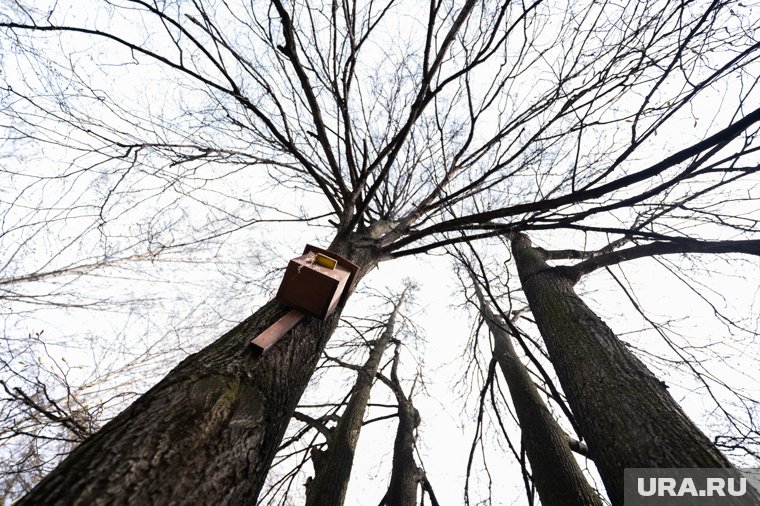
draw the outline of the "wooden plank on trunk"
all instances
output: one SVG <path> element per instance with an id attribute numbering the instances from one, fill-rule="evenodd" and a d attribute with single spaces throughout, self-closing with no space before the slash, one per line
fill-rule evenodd
<path id="1" fill-rule="evenodd" d="M 297 324 L 306 315 L 302 311 L 295 309 L 291 310 L 253 339 L 251 340 L 250 344 L 258 354 L 263 353 L 273 345 Z"/>

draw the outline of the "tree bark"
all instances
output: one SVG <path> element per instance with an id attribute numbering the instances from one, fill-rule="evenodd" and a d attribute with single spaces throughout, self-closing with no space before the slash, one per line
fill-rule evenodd
<path id="1" fill-rule="evenodd" d="M 482 314 L 494 340 L 493 355 L 504 375 L 522 432 L 523 443 L 530 464 L 532 479 L 543 505 L 548 506 L 602 506 L 602 501 L 597 492 L 590 486 L 570 448 L 568 437 L 548 409 L 540 395 L 526 367 L 518 357 L 509 334 L 505 329 L 501 320 L 490 308 L 475 277 L 471 276 Z"/>
<path id="2" fill-rule="evenodd" d="M 327 440 L 327 450 L 323 452 L 317 450 L 312 453 L 315 475 L 307 487 L 306 506 L 340 505 L 344 503 L 352 469 L 355 451 L 358 442 L 375 376 L 378 370 L 383 355 L 395 332 L 396 315 L 403 300 L 403 295 L 395 306 L 386 323 L 382 333 L 371 349 L 369 357 L 363 366 L 357 370 L 357 378 L 349 401 L 336 426 L 330 430 L 330 434 Z"/>
<path id="3" fill-rule="evenodd" d="M 728 461 L 686 415 L 661 382 L 617 338 L 612 331 L 574 292 L 572 282 L 563 272 L 563 268 L 551 268 L 537 249 L 532 247 L 528 238 L 520 233 L 513 238 L 512 248 L 524 291 L 556 372 L 581 431 L 588 444 L 590 454 L 597 466 L 613 505 L 623 505 L 623 477 L 625 468 L 717 468 L 732 467 Z"/>
<path id="4" fill-rule="evenodd" d="M 415 431 L 420 422 L 420 417 L 410 398 L 405 395 L 401 386 L 397 373 L 399 361 L 399 348 L 397 344 L 395 351 L 390 380 L 381 375 L 380 378 L 393 392 L 397 400 L 399 421 L 394 442 L 391 477 L 388 490 L 380 504 L 387 506 L 417 506 L 417 486 L 423 480 L 423 471 L 415 464 L 414 451 L 416 438 Z"/>
<path id="5" fill-rule="evenodd" d="M 275 301 L 271 301 L 206 348 L 186 358 L 161 381 L 94 435 L 84 442 L 17 504 L 21 506 L 33 505 L 208 504 L 255 504 L 273 458 L 294 410 L 338 321 L 340 309 L 323 321 L 308 317 L 263 355 L 256 357 L 248 345 L 250 340 L 290 309 Z M 328 248 L 360 265 L 354 284 L 380 260 L 376 250 L 355 248 L 349 240 L 337 240 Z"/>

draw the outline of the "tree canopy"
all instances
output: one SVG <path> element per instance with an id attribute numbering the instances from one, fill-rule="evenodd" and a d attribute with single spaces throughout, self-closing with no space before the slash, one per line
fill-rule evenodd
<path id="1" fill-rule="evenodd" d="M 340 245 L 338 253 L 367 259 L 366 270 L 403 256 L 418 262 L 449 247 L 473 244 L 498 266 L 509 256 L 502 239 L 528 232 L 551 261 L 583 260 L 565 268 L 575 280 L 605 267 L 605 291 L 622 293 L 689 368 L 730 428 L 718 437 L 743 456 L 757 456 L 756 406 L 750 395 L 738 394 L 734 411 L 710 389 L 724 382 L 702 367 L 706 356 L 671 338 L 608 267 L 637 258 L 699 254 L 758 255 L 757 173 L 758 169 L 758 4 L 727 1 L 530 2 L 432 1 L 314 1 L 132 0 L 32 3 L 15 0 L 0 8 L 2 78 L 0 108 L 4 135 L 1 150 L 0 306 L 6 319 L 2 365 L 8 415 L 30 429 L 2 428 L 8 440 L 40 435 L 70 444 L 83 440 L 117 409 L 113 399 L 130 398 L 169 370 L 169 364 L 211 342 L 215 333 L 248 316 L 251 306 L 239 300 L 270 295 L 286 258 L 307 242 Z M 101 314 L 117 315 L 123 331 L 107 337 L 98 323 L 71 342 L 92 355 L 85 374 L 74 373 L 57 359 L 36 359 L 50 344 L 61 350 L 70 331 L 54 331 L 61 314 Z M 754 339 L 757 322 L 743 310 L 729 315 L 697 287 L 694 292 L 728 329 L 718 340 L 728 347 Z M 513 266 L 481 270 L 482 282 L 507 286 L 502 296 L 519 304 Z M 682 261 L 666 272 L 691 287 L 711 281 Z M 543 359 L 532 361 L 531 369 L 551 366 Z"/>

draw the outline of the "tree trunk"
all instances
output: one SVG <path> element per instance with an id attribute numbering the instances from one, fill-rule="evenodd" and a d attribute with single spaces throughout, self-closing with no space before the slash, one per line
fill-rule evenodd
<path id="1" fill-rule="evenodd" d="M 383 355 L 394 334 L 396 316 L 403 299 L 403 295 L 394 308 L 385 325 L 385 329 L 370 351 L 369 357 L 365 363 L 357 372 L 357 376 L 348 405 L 335 427 L 331 429 L 326 452 L 315 451 L 311 454 L 316 474 L 307 486 L 306 506 L 342 505 L 344 502 L 352 469 L 354 456 L 375 376 L 377 372 Z"/>
<path id="2" fill-rule="evenodd" d="M 562 268 L 551 268 L 525 235 L 517 235 L 512 242 L 512 248 L 524 291 L 556 372 L 581 431 L 588 444 L 590 454 L 597 466 L 613 505 L 623 505 L 623 477 L 625 468 L 713 468 L 732 467 L 727 460 L 685 414 L 660 381 L 617 338 L 612 331 L 574 292 L 572 283 L 563 273 Z"/>
<path id="3" fill-rule="evenodd" d="M 589 484 L 571 451 L 568 437 L 548 409 L 540 395 L 526 367 L 518 357 L 510 336 L 503 326 L 501 319 L 489 308 L 477 280 L 471 275 L 482 313 L 494 340 L 493 354 L 506 380 L 509 391 L 522 432 L 523 443 L 530 465 L 533 482 L 544 506 L 602 506 L 602 502 L 598 494 Z"/>
<path id="4" fill-rule="evenodd" d="M 248 345 L 250 340 L 289 310 L 277 301 L 271 301 L 212 344 L 185 359 L 162 380 L 94 435 L 84 442 L 17 504 L 25 505 L 214 504 L 227 505 L 254 504 L 295 407 L 313 372 L 324 347 L 337 325 L 340 309 L 323 321 L 308 317 L 263 355 L 256 357 Z M 356 281 L 377 264 L 379 258 L 373 250 L 351 248 L 351 242 L 335 240 L 329 249 L 360 265 Z"/>
<path id="5" fill-rule="evenodd" d="M 383 377 L 380 378 L 392 389 L 397 400 L 399 421 L 394 442 L 391 477 L 388 490 L 380 504 L 387 506 L 417 506 L 417 488 L 423 477 L 422 470 L 418 468 L 414 457 L 415 437 L 415 431 L 420 422 L 420 417 L 410 398 L 405 395 L 399 381 L 397 373 L 399 358 L 399 347 L 397 344 L 395 352 L 390 381 Z"/>
<path id="6" fill-rule="evenodd" d="M 417 490 L 420 479 L 420 471 L 417 466 L 414 457 L 414 449 L 415 439 L 414 432 L 419 423 L 419 415 L 410 401 L 399 402 L 399 422 L 394 443 L 394 449 L 391 478 L 385 503 L 388 506 L 417 506 Z"/>

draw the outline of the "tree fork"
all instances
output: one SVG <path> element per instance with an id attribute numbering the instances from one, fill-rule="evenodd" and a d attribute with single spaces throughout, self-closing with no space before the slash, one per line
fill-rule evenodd
<path id="1" fill-rule="evenodd" d="M 414 407 L 411 397 L 411 392 L 407 397 L 402 388 L 398 376 L 398 369 L 400 357 L 400 343 L 397 342 L 392 363 L 390 379 L 379 373 L 377 377 L 391 389 L 398 403 L 398 424 L 394 444 L 391 475 L 388 489 L 380 504 L 382 506 L 417 506 L 417 486 L 427 480 L 423 470 L 416 465 L 414 455 L 416 439 L 415 432 L 421 421 L 418 410 Z M 433 493 L 429 492 L 433 505 L 437 506 L 437 501 Z M 427 486 L 432 492 L 432 487 L 427 482 Z"/>
<path id="2" fill-rule="evenodd" d="M 364 365 L 357 368 L 357 376 L 348 405 L 337 424 L 331 431 L 327 443 L 327 448 L 323 453 L 320 462 L 314 461 L 315 475 L 307 486 L 305 506 L 315 506 L 330 505 L 339 506 L 344 503 L 351 474 L 356 446 L 357 446 L 375 376 L 387 347 L 394 335 L 397 314 L 405 296 L 405 292 L 399 298 L 385 324 L 384 330 L 372 347 L 368 358 Z"/>

